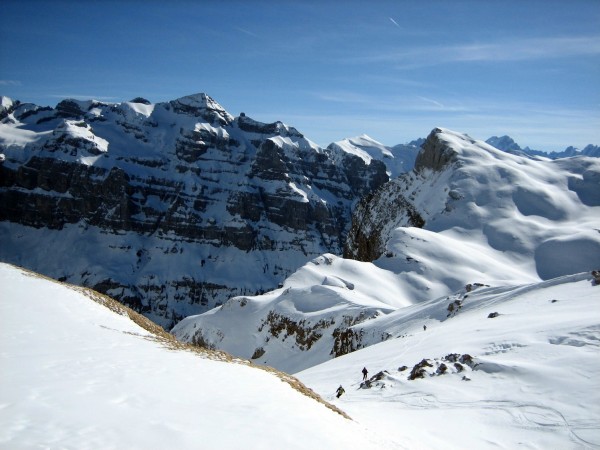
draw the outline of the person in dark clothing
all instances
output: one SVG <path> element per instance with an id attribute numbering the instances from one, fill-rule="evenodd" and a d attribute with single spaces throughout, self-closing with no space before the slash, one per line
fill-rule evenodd
<path id="1" fill-rule="evenodd" d="M 366 380 L 367 378 L 368 372 L 366 368 L 366 367 L 362 369 L 363 376 L 363 380 Z"/>
<path id="2" fill-rule="evenodd" d="M 337 394 L 336 397 L 338 398 L 342 396 L 345 392 L 344 388 L 340 385 L 337 390 Z"/>
<path id="3" fill-rule="evenodd" d="M 427 328 L 425 324 L 423 327 L 423 328 L 425 332 Z"/>

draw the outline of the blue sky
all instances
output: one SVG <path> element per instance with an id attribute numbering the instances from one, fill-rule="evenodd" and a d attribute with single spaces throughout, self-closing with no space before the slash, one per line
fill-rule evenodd
<path id="1" fill-rule="evenodd" d="M 426 136 L 434 126 L 448 127 L 480 139 L 508 133 L 521 145 L 544 150 L 562 150 L 568 145 L 600 144 L 600 0 L 441 1 L 207 1 L 45 1 L 3 0 L 0 4 L 0 94 L 26 102 L 53 106 L 64 97 L 119 102 L 142 96 L 156 103 L 204 91 L 235 116 L 242 112 L 264 122 L 279 120 L 295 127 L 319 145 L 365 133 L 389 146 Z"/>

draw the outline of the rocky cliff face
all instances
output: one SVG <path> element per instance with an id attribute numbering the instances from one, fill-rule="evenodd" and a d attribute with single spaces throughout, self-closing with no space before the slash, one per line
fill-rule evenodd
<path id="1" fill-rule="evenodd" d="M 65 100 L 52 109 L 2 99 L 0 133 L 0 215 L 1 259 L 72 283 L 89 286 L 115 297 L 168 327 L 189 314 L 203 312 L 233 295 L 254 294 L 273 288 L 303 263 L 325 252 L 341 253 L 349 227 L 351 208 L 358 199 L 388 181 L 385 165 L 377 160 L 369 163 L 354 155 L 319 148 L 295 129 L 280 122 L 265 125 L 242 114 L 235 119 L 208 95 L 198 94 L 155 105 L 142 98 L 119 104 Z"/>
<path id="2" fill-rule="evenodd" d="M 353 216 L 351 229 L 345 246 L 344 257 L 365 261 L 374 261 L 385 253 L 385 246 L 391 230 L 398 227 L 421 227 L 425 226 L 429 212 L 418 205 L 422 197 L 432 190 L 430 189 L 439 182 L 444 183 L 443 170 L 458 163 L 456 151 L 440 128 L 435 128 L 421 145 L 421 149 L 416 157 L 414 170 L 405 173 L 364 197 L 356 207 Z"/>

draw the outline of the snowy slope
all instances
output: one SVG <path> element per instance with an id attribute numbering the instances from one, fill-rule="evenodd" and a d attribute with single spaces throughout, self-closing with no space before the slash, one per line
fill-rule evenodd
<path id="1" fill-rule="evenodd" d="M 393 275 L 372 265 L 366 270 L 367 264 L 337 257 L 331 254 L 325 254 L 311 261 L 286 280 L 283 287 L 261 296 L 233 298 L 221 306 L 201 315 L 185 318 L 172 329 L 172 333 L 180 340 L 223 350 L 289 372 L 295 372 L 325 361 L 339 354 L 348 353 L 348 337 L 344 334 L 347 327 L 394 311 L 397 307 L 407 305 L 400 296 L 393 297 L 388 294 L 399 289 Z M 379 290 L 375 292 L 372 286 L 379 286 Z"/>
<path id="2" fill-rule="evenodd" d="M 81 289 L 50 281 L 5 264 L 0 264 L 0 339 L 2 343 L 0 385 L 0 447 L 13 450 L 35 448 L 87 449 L 108 449 L 287 448 L 404 448 L 380 436 L 368 432 L 364 427 L 283 383 L 279 375 L 213 354 L 193 352 L 175 348 L 171 342 L 150 333 L 123 314 L 118 314 L 95 302 Z"/>
<path id="3" fill-rule="evenodd" d="M 366 334 L 387 331 L 393 333 L 389 340 L 335 359 L 297 374 L 300 379 L 375 431 L 403 442 L 408 448 L 485 449 L 489 448 L 582 449 L 600 448 L 600 384 L 596 376 L 600 371 L 600 273 L 596 282 L 589 272 L 511 288 L 483 287 L 399 310 L 387 316 L 364 324 Z M 363 366 L 369 370 L 369 379 L 382 371 L 379 382 L 373 379 L 370 388 L 361 384 Z M 423 365 L 423 378 L 408 379 L 410 375 L 423 360 L 431 366 Z M 338 400 L 332 395 L 340 383 L 347 393 Z M 454 312 L 449 315 L 448 306 L 455 304 Z M 499 313 L 495 318 L 487 318 L 491 313 Z"/>
<path id="4" fill-rule="evenodd" d="M 329 148 L 339 147 L 343 152 L 354 154 L 362 158 L 365 162 L 370 163 L 372 159 L 394 158 L 390 149 L 386 146 L 364 134 L 353 138 L 347 138 L 341 141 L 330 144 Z"/>
<path id="5" fill-rule="evenodd" d="M 600 182 L 600 161 L 595 158 L 571 158 L 560 160 L 533 160 L 503 152 L 463 134 L 443 129 L 434 129 L 418 157 L 415 171 L 390 182 L 359 206 L 354 216 L 347 254 L 358 258 L 365 243 L 371 244 L 371 259 L 379 259 L 375 263 L 397 273 L 413 287 L 413 295 L 420 299 L 437 297 L 448 291 L 455 291 L 468 282 L 522 281 L 553 278 L 560 275 L 594 269 L 600 265 Z"/>

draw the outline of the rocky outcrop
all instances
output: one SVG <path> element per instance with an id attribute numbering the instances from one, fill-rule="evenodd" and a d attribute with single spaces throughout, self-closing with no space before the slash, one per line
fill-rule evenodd
<path id="1" fill-rule="evenodd" d="M 356 207 L 353 214 L 352 223 L 344 251 L 344 257 L 368 262 L 373 261 L 383 255 L 385 251 L 385 245 L 388 232 L 393 226 L 406 226 L 423 227 L 426 223 L 421 214 L 411 202 L 410 195 L 406 195 L 407 180 L 413 180 L 415 174 L 403 176 L 387 184 L 374 193 L 363 198 Z"/>
<path id="2" fill-rule="evenodd" d="M 466 135 L 458 135 L 436 127 L 421 145 L 421 149 L 417 155 L 413 170 L 392 180 L 366 196 L 358 203 L 353 213 L 351 227 L 344 251 L 344 257 L 370 262 L 384 255 L 386 251 L 386 244 L 393 229 L 400 227 L 425 227 L 428 218 L 450 207 L 451 202 L 460 198 L 459 193 L 447 190 L 446 183 L 442 177 L 445 172 L 461 165 L 458 157 L 457 142 L 472 144 L 476 142 Z M 436 211 L 433 204 L 423 209 L 423 201 L 438 183 L 447 193 L 448 199 L 437 199 L 432 203 L 439 204 L 441 211 Z"/>
<path id="3" fill-rule="evenodd" d="M 441 170 L 450 163 L 456 160 L 457 153 L 449 144 L 449 143 L 444 137 L 443 130 L 435 127 L 422 145 L 421 150 L 417 155 L 415 163 L 415 171 L 420 172 L 427 168 L 436 171 Z"/>
<path id="4" fill-rule="evenodd" d="M 284 278 L 311 258 L 326 252 L 341 253 L 350 224 L 351 209 L 357 200 L 388 181 L 384 165 L 376 160 L 369 164 L 356 156 L 327 152 L 307 140 L 299 131 L 280 122 L 265 124 L 243 115 L 235 118 L 207 94 L 198 94 L 155 105 L 142 98 L 119 104 L 65 100 L 53 108 L 3 101 L 2 122 L 11 128 L 12 136 L 0 135 L 0 153 L 6 155 L 0 167 L 0 215 L 1 259 L 76 284 L 91 286 L 120 300 L 167 327 L 190 314 L 197 314 L 226 301 L 232 295 L 253 295 L 276 287 Z"/>

